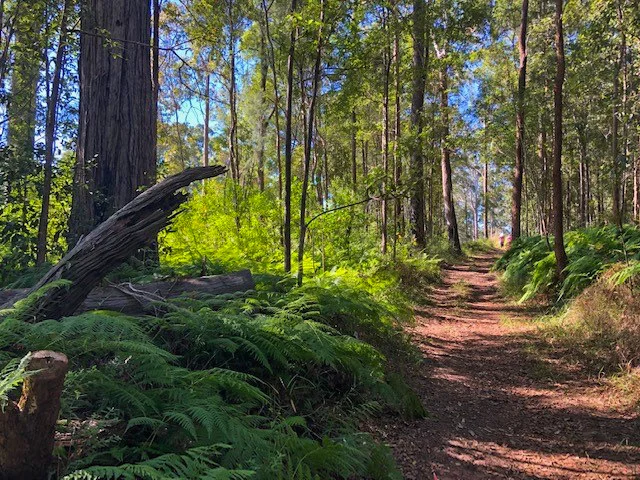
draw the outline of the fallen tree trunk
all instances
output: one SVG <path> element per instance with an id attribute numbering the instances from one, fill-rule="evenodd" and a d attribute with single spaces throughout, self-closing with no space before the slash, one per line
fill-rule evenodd
<path id="1" fill-rule="evenodd" d="M 26 372 L 37 372 L 24 379 L 21 396 L 18 402 L 9 402 L 0 413 L 0 480 L 45 480 L 48 476 L 48 468 L 51 463 L 54 440 L 55 425 L 59 414 L 60 400 L 65 376 L 68 369 L 68 359 L 64 354 L 50 351 L 38 351 L 26 357 Z"/>
<path id="2" fill-rule="evenodd" d="M 136 315 L 152 311 L 155 302 L 162 301 L 183 295 L 196 294 L 207 294 L 214 295 L 247 291 L 253 289 L 255 285 L 250 270 L 244 270 L 229 274 L 151 283 L 145 284 L 133 284 L 129 283 L 95 287 L 73 313 L 78 314 L 86 311 L 97 310 L 106 310 L 115 311 L 131 315 Z M 28 294 L 31 289 L 15 289 L 11 290 L 0 291 L 0 305 L 11 304 Z"/>
<path id="3" fill-rule="evenodd" d="M 49 271 L 31 291 L 37 290 L 46 285 L 54 283 L 36 299 L 20 309 L 20 317 L 33 323 L 49 319 L 56 319 L 73 314 L 89 294 L 100 282 L 104 276 L 148 243 L 163 228 L 167 225 L 180 205 L 187 199 L 187 195 L 177 191 L 195 181 L 222 175 L 227 169 L 223 166 L 217 165 L 189 169 L 168 178 L 148 189 L 110 217 L 77 243 L 58 264 Z"/>

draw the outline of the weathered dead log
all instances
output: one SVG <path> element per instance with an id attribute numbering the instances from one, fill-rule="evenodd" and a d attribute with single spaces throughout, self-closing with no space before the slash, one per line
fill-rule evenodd
<path id="1" fill-rule="evenodd" d="M 59 285 L 52 288 L 21 312 L 26 321 L 36 322 L 48 319 L 56 319 L 73 314 L 89 294 L 99 283 L 105 275 L 148 243 L 163 228 L 168 224 L 178 208 L 186 199 L 187 195 L 178 191 L 195 181 L 222 175 L 227 169 L 223 166 L 218 165 L 188 169 L 170 177 L 148 189 L 110 217 L 76 244 L 59 263 L 52 268 L 33 289 L 34 291 L 46 285 L 59 280 L 67 280 L 67 285 Z"/>
<path id="2" fill-rule="evenodd" d="M 43 480 L 47 478 L 48 467 L 51 463 L 54 444 L 55 426 L 60 407 L 60 398 L 66 373 L 68 369 L 68 359 L 64 354 L 50 351 L 39 351 L 29 355 L 26 371 L 36 371 L 36 373 L 26 378 L 23 383 L 21 396 L 18 402 L 10 402 L 0 414 L 0 480 Z"/>
<path id="3" fill-rule="evenodd" d="M 162 301 L 184 295 L 203 293 L 213 295 L 248 291 L 256 287 L 249 269 L 229 274 L 142 284 L 134 284 L 128 283 L 94 288 L 74 313 L 80 313 L 93 310 L 106 310 L 115 311 L 131 315 L 141 314 L 151 310 L 155 302 Z M 0 291 L 0 305 L 12 303 L 28 294 L 29 289 L 15 289 L 11 290 Z"/>

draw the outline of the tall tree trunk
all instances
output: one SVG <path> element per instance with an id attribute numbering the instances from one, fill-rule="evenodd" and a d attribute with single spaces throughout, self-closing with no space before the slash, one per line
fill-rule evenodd
<path id="1" fill-rule="evenodd" d="M 403 218 L 403 200 L 399 193 L 402 185 L 402 159 L 400 151 L 401 125 L 401 107 L 402 85 L 400 75 L 401 71 L 400 44 L 400 35 L 398 23 L 398 19 L 396 16 L 395 20 L 393 58 L 395 68 L 394 72 L 395 80 L 395 109 L 393 153 L 394 159 L 394 186 L 396 194 L 394 214 L 394 237 L 393 252 L 394 260 L 396 257 L 398 240 L 401 233 L 404 229 Z M 397 6 L 394 13 L 398 15 Z"/>
<path id="2" fill-rule="evenodd" d="M 411 128 L 413 138 L 410 147 L 410 176 L 411 180 L 410 191 L 410 230 L 416 246 L 421 249 L 426 248 L 425 225 L 424 170 L 421 138 L 423 126 L 422 115 L 423 111 L 426 77 L 426 67 L 428 51 L 425 47 L 426 37 L 426 13 L 425 0 L 413 0 L 413 69 L 411 115 Z"/>
<path id="3" fill-rule="evenodd" d="M 269 46 L 269 54 L 271 66 L 274 95 L 275 137 L 276 158 L 278 170 L 278 189 L 279 199 L 282 203 L 283 197 L 283 174 L 282 169 L 281 146 L 280 123 L 280 99 L 278 83 L 278 78 L 276 66 L 275 49 L 269 26 L 270 21 L 269 16 L 269 8 L 267 5 L 266 0 L 262 0 L 262 5 L 264 16 L 265 26 L 264 24 L 265 33 Z"/>
<path id="4" fill-rule="evenodd" d="M 7 132 L 7 144 L 13 148 L 18 161 L 25 166 L 24 171 L 31 172 L 32 168 L 28 166 L 33 160 L 36 119 L 37 93 L 44 48 L 43 29 L 46 15 L 45 8 L 45 2 L 34 2 L 33 5 L 17 5 L 15 12 L 15 42 L 13 50 L 13 70 L 11 76 L 11 92 L 7 110 L 8 127 Z"/>
<path id="5" fill-rule="evenodd" d="M 559 279 L 563 279 L 565 274 L 564 270 L 569 265 L 564 245 L 563 226 L 562 163 L 563 123 L 563 87 L 565 72 L 565 57 L 562 19 L 563 11 L 563 0 L 556 0 L 555 24 L 556 28 L 555 38 L 556 56 L 556 73 L 554 85 L 554 112 L 553 183 L 554 234 L 554 249 L 556 257 L 556 274 Z"/>
<path id="6" fill-rule="evenodd" d="M 355 108 L 352 108 L 351 115 L 351 175 L 352 189 L 355 194 L 357 191 L 357 121 Z"/>
<path id="7" fill-rule="evenodd" d="M 488 178 L 489 172 L 489 160 L 486 156 L 484 166 L 483 186 L 484 196 L 484 234 L 486 239 L 488 239 L 490 235 L 489 232 L 489 182 Z"/>
<path id="8" fill-rule="evenodd" d="M 37 265 L 41 265 L 45 262 L 47 253 L 47 243 L 50 201 L 55 142 L 56 118 L 67 38 L 67 22 L 68 14 L 71 4 L 71 0 L 65 0 L 61 14 L 60 25 L 60 30 L 50 94 L 47 103 L 47 113 L 45 131 L 45 159 L 42 204 L 40 215 L 38 230 L 37 257 L 36 261 Z"/>
<path id="9" fill-rule="evenodd" d="M 80 37 L 80 101 L 78 147 L 70 225 L 69 245 L 74 245 L 80 236 L 86 234 L 140 193 L 140 189 L 155 182 L 156 165 L 154 147 L 150 141 L 154 134 L 153 99 L 150 39 L 151 15 L 149 2 L 120 0 L 88 0 L 84 6 L 81 19 L 83 33 Z"/>
<path id="10" fill-rule="evenodd" d="M 308 114 L 307 127 L 307 132 L 304 149 L 304 167 L 300 209 L 300 228 L 298 252 L 298 263 L 297 282 L 299 286 L 302 284 L 304 269 L 304 250 L 307 227 L 306 218 L 306 205 L 309 176 L 311 152 L 314 135 L 314 118 L 319 87 L 321 80 L 323 41 L 323 29 L 325 10 L 325 0 L 320 0 L 320 13 L 317 46 L 315 62 L 313 74 L 313 81 L 311 97 Z"/>
<path id="11" fill-rule="evenodd" d="M 517 111 L 516 116 L 516 154 L 514 174 L 512 202 L 511 221 L 512 238 L 515 240 L 521 236 L 521 208 L 524 165 L 525 103 L 526 74 L 527 58 L 526 40 L 528 21 L 528 0 L 522 0 L 521 22 L 518 45 L 520 63 L 518 73 Z"/>
<path id="12" fill-rule="evenodd" d="M 210 103 L 211 79 L 211 75 L 209 72 L 207 67 L 205 82 L 205 92 L 204 97 L 205 107 L 203 131 L 203 166 L 209 166 L 209 158 L 210 130 L 210 113 L 211 107 Z"/>
<path id="13" fill-rule="evenodd" d="M 448 235 L 449 242 L 454 251 L 458 253 L 462 252 L 459 236 L 458 226 L 455 211 L 455 207 L 453 195 L 451 163 L 450 162 L 449 129 L 449 112 L 448 73 L 445 65 L 440 73 L 440 88 L 442 116 L 441 157 L 442 180 L 444 212 Z"/>
<path id="14" fill-rule="evenodd" d="M 268 62 L 264 29 L 261 28 L 260 47 L 260 113 L 256 153 L 256 158 L 259 190 L 264 193 L 265 187 L 265 145 L 264 141 L 268 125 L 267 104 L 266 92 L 268 73 Z"/>
<path id="15" fill-rule="evenodd" d="M 229 72 L 228 85 L 230 118 L 228 141 L 229 161 L 233 179 L 235 180 L 236 186 L 240 184 L 240 171 L 238 145 L 238 128 L 237 105 L 236 57 L 236 39 L 234 9 L 234 0 L 227 0 L 229 37 L 228 40 Z M 237 188 L 234 187 L 234 201 L 236 210 L 238 209 Z M 236 225 L 239 222 L 238 213 L 236 213 Z"/>
<path id="16" fill-rule="evenodd" d="M 383 53 L 383 115 L 381 143 L 383 170 L 384 173 L 382 185 L 381 216 L 381 253 L 386 255 L 388 247 L 388 202 L 387 198 L 389 167 L 389 142 L 390 138 L 389 129 L 390 120 L 389 115 L 390 86 L 391 60 L 391 55 L 388 32 L 389 28 L 389 17 L 388 10 L 386 7 L 384 11 L 383 27 L 385 31 L 385 47 Z"/>
<path id="17" fill-rule="evenodd" d="M 577 130 L 578 136 L 580 161 L 579 166 L 579 204 L 580 224 L 582 227 L 586 227 L 588 220 L 588 206 L 589 202 L 588 195 L 588 161 L 587 146 L 586 125 L 579 120 L 577 123 Z"/>
<path id="18" fill-rule="evenodd" d="M 619 101 L 620 103 L 620 75 L 625 61 L 624 56 L 624 32 L 620 46 L 620 51 L 618 59 L 614 62 L 613 97 L 612 132 L 612 147 L 613 177 L 612 206 L 613 222 L 621 228 L 623 223 L 621 190 L 622 188 L 622 169 L 620 163 L 619 132 L 620 114 Z M 622 14 L 619 2 L 616 2 L 619 29 L 622 30 Z"/>
<path id="19" fill-rule="evenodd" d="M 640 147 L 636 154 L 633 165 L 633 213 L 635 223 L 640 223 Z"/>
<path id="20" fill-rule="evenodd" d="M 160 19 L 161 9 L 160 0 L 153 0 L 153 21 L 152 44 L 152 120 L 153 124 L 152 135 L 153 150 L 155 159 L 154 166 L 153 178 L 156 178 L 156 169 L 158 153 L 157 150 L 157 142 L 158 104 L 160 89 L 160 50 L 159 46 L 160 42 Z"/>
<path id="21" fill-rule="evenodd" d="M 287 84 L 286 99 L 285 122 L 285 189 L 284 200 L 285 204 L 284 227 L 284 268 L 286 273 L 291 272 L 291 212 L 292 154 L 292 103 L 294 91 L 293 76 L 295 66 L 294 61 L 296 37 L 296 28 L 293 26 L 290 34 L 290 40 L 287 65 Z M 297 0 L 291 0 L 290 15 L 295 15 L 297 7 Z"/>

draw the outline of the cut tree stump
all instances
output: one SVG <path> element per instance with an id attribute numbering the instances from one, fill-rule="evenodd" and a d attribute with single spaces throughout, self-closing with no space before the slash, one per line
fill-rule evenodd
<path id="1" fill-rule="evenodd" d="M 222 175 L 226 170 L 225 166 L 216 165 L 204 167 L 191 168 L 170 177 L 146 190 L 110 217 L 77 243 L 58 264 L 51 269 L 31 291 L 34 291 L 50 283 L 63 280 L 65 284 L 54 285 L 27 307 L 20 310 L 21 317 L 27 321 L 37 322 L 49 319 L 59 319 L 73 314 L 93 289 L 98 285 L 105 275 L 115 268 L 154 238 L 156 234 L 170 222 L 179 206 L 189 197 L 178 191 L 195 181 Z"/>
<path id="2" fill-rule="evenodd" d="M 0 480 L 45 480 L 51 463 L 54 444 L 55 425 L 59 414 L 60 400 L 65 376 L 68 369 L 68 359 L 64 354 L 51 351 L 39 351 L 29 355 L 26 371 L 37 371 L 23 381 L 22 392 L 19 402 L 10 402 L 0 414 Z"/>
<path id="3" fill-rule="evenodd" d="M 162 301 L 183 295 L 198 294 L 204 294 L 215 295 L 229 293 L 244 292 L 256 288 L 250 270 L 243 270 L 229 274 L 183 279 L 172 281 L 155 282 L 144 284 L 136 284 L 126 283 L 108 286 L 100 286 L 93 289 L 75 311 L 75 314 L 93 310 L 106 310 L 115 311 L 131 315 L 139 315 L 153 310 L 154 302 Z M 28 294 L 31 289 L 15 289 L 11 290 L 0 291 L 0 305 L 13 303 Z"/>

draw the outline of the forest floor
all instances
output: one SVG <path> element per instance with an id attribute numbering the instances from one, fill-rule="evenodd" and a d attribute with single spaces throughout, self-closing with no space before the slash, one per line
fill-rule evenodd
<path id="1" fill-rule="evenodd" d="M 418 365 L 406 367 L 404 373 L 421 398 L 429 413 L 426 419 L 404 421 L 385 417 L 370 427 L 378 439 L 390 445 L 406 478 L 435 480 L 458 479 L 470 480 L 490 478 L 523 479 L 617 479 L 640 478 L 640 423 L 637 411 L 628 405 L 604 382 L 587 374 L 577 365 L 563 361 L 558 352 L 538 347 L 543 343 L 532 320 L 537 312 L 528 311 L 501 296 L 496 275 L 490 269 L 500 252 L 488 252 L 445 268 L 443 281 L 430 292 L 430 305 L 416 307 L 416 323 L 408 329 L 413 341 L 421 350 L 424 359 Z"/>

